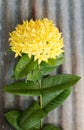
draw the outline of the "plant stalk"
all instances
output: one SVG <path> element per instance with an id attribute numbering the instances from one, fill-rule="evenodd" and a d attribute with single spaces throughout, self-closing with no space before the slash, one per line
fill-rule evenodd
<path id="1" fill-rule="evenodd" d="M 42 110 L 42 95 L 40 95 L 40 106 Z M 41 118 L 40 123 L 40 128 L 42 128 L 43 124 L 43 120 Z M 39 83 L 40 83 L 40 90 L 41 88 L 41 79 Z"/>

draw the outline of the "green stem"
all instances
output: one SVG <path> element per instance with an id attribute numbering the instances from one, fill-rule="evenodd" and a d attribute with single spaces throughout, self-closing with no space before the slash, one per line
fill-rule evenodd
<path id="1" fill-rule="evenodd" d="M 40 106 L 42 110 L 42 95 L 40 95 Z M 42 118 L 40 121 L 40 128 L 42 128 L 43 122 Z M 41 88 L 41 79 L 39 83 L 40 83 L 40 90 Z"/>

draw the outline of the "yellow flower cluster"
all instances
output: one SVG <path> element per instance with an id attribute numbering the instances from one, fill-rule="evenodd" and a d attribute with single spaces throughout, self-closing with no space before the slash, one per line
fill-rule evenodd
<path id="1" fill-rule="evenodd" d="M 10 37 L 9 40 L 12 51 L 16 52 L 15 53 L 15 57 L 20 56 L 21 56 L 22 53 L 26 53 L 31 58 L 32 54 L 34 56 L 34 60 L 38 60 L 39 65 L 40 64 L 42 60 L 43 61 L 47 62 L 48 60 L 48 59 L 52 58 L 56 59 L 56 57 L 60 55 L 64 50 L 63 49 L 64 44 L 63 43 L 63 38 L 61 37 L 61 33 L 59 31 L 57 27 L 55 27 L 52 21 L 47 19 L 48 18 L 44 18 L 44 19 L 41 20 L 41 19 L 35 21 L 31 20 L 28 22 L 29 21 L 24 21 L 22 25 L 18 25 L 12 33 L 10 33 Z"/>

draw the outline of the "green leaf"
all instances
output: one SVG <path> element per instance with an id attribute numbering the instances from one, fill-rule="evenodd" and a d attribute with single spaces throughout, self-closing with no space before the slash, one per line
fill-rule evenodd
<path id="1" fill-rule="evenodd" d="M 12 94 L 18 95 L 29 96 L 27 95 L 32 95 L 36 96 L 41 95 L 41 91 L 40 91 L 38 82 L 35 82 L 35 83 L 31 81 L 27 81 L 27 83 L 26 83 L 22 81 L 21 82 L 17 82 L 7 85 L 4 89 L 4 91 L 8 92 Z"/>
<path id="2" fill-rule="evenodd" d="M 64 54 L 61 55 L 55 59 L 49 59 L 48 62 L 49 63 L 43 62 L 40 64 L 42 74 L 45 75 L 49 74 L 50 73 L 56 69 L 57 67 L 58 66 L 64 63 Z"/>
<path id="3" fill-rule="evenodd" d="M 31 81 L 35 81 L 40 80 L 42 79 L 42 75 L 38 68 L 34 70 L 28 74 L 27 79 Z"/>
<path id="4" fill-rule="evenodd" d="M 80 77 L 75 75 L 69 74 L 62 74 L 55 76 L 51 76 L 47 78 L 42 80 L 42 86 L 41 90 L 38 82 L 27 81 L 27 83 L 23 82 L 18 82 L 7 85 L 4 89 L 4 91 L 8 92 L 12 94 L 19 95 L 26 95 L 24 96 L 28 95 L 32 95 L 36 96 L 46 94 L 54 93 L 54 92 L 70 88 L 70 87 L 76 83 L 80 78 Z"/>
<path id="5" fill-rule="evenodd" d="M 50 124 L 46 125 L 46 126 L 41 129 L 43 130 L 61 130 L 59 128 L 51 124 Z"/>
<path id="6" fill-rule="evenodd" d="M 32 129 L 28 129 L 31 130 L 40 130 L 36 128 L 30 128 Z"/>
<path id="7" fill-rule="evenodd" d="M 40 129 L 40 119 L 39 122 L 33 127 L 36 129 Z"/>
<path id="8" fill-rule="evenodd" d="M 24 110 L 21 117 L 20 124 L 24 123 L 25 121 L 28 117 L 29 116 L 31 116 L 31 114 L 40 108 L 40 107 L 37 101 L 36 101 L 32 103 L 30 107 Z"/>
<path id="9" fill-rule="evenodd" d="M 75 83 L 76 85 L 76 83 L 80 78 L 80 77 L 75 75 L 69 74 L 58 74 L 60 75 L 52 76 L 51 76 L 43 80 L 42 81 L 42 90 L 41 90 L 43 94 L 46 94 L 53 93 L 53 92 L 62 90 L 72 87 Z"/>
<path id="10" fill-rule="evenodd" d="M 47 113 L 43 110 L 41 109 L 37 102 L 34 102 L 29 108 L 24 111 L 21 118 L 20 123 L 19 123 L 21 128 L 27 130 L 28 130 L 35 126 L 40 120 L 41 119 L 47 115 Z"/>
<path id="11" fill-rule="evenodd" d="M 61 55 L 55 59 L 49 59 L 48 62 L 49 63 L 43 62 L 40 64 L 41 72 L 43 75 L 47 75 L 48 74 L 55 70 L 57 67 L 58 66 L 64 63 L 64 54 Z"/>
<path id="12" fill-rule="evenodd" d="M 65 59 L 64 58 L 64 53 L 62 54 L 56 58 L 56 62 L 55 65 L 58 66 L 63 64 Z"/>
<path id="13" fill-rule="evenodd" d="M 5 115 L 6 118 L 10 124 L 18 130 L 22 130 L 19 126 L 18 122 L 21 115 L 21 112 L 17 111 L 14 110 L 14 111 L 7 112 Z"/>
<path id="14" fill-rule="evenodd" d="M 64 102 L 64 100 L 68 98 L 68 97 L 71 93 L 71 89 L 67 89 L 63 91 L 59 93 L 60 94 L 54 97 L 53 95 L 53 98 L 50 99 L 50 98 L 49 96 L 51 95 L 47 95 L 46 94 L 47 98 L 49 98 L 48 101 L 48 104 L 46 101 L 46 105 L 43 107 L 46 112 L 49 112 L 56 108 Z M 49 103 L 49 99 L 51 100 L 50 101 Z"/>
<path id="15" fill-rule="evenodd" d="M 49 59 L 48 62 L 44 62 L 44 61 L 39 65 L 45 67 L 49 67 L 58 66 L 64 63 L 64 54 L 59 55 L 61 56 L 56 57 L 56 59 Z"/>
<path id="16" fill-rule="evenodd" d="M 42 97 L 42 104 L 43 108 L 52 101 L 53 103 L 53 101 L 60 93 L 64 91 L 65 90 L 60 90 L 62 91 L 57 91 L 53 93 L 47 94 L 43 94 Z"/>
<path id="17" fill-rule="evenodd" d="M 47 75 L 54 71 L 56 68 L 56 66 L 51 66 L 53 67 L 49 66 L 51 67 L 41 67 L 41 71 L 42 75 Z"/>
<path id="18" fill-rule="evenodd" d="M 48 60 L 48 64 L 54 66 L 58 66 L 64 63 L 64 54 L 63 54 L 59 56 L 55 59 L 50 59 Z"/>
<path id="19" fill-rule="evenodd" d="M 17 79 L 24 78 L 37 64 L 37 62 L 35 62 L 33 56 L 31 59 L 27 56 L 29 55 L 24 54 L 21 58 L 17 64 L 15 69 L 15 73 L 13 74 L 15 74 L 15 78 Z"/>

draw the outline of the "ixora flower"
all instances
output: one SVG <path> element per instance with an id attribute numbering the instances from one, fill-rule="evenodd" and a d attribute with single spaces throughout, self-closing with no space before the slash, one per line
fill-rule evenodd
<path id="1" fill-rule="evenodd" d="M 71 93 L 72 87 L 75 83 L 77 83 L 80 78 L 79 76 L 71 74 L 63 74 L 51 75 L 50 73 L 60 65 L 64 63 L 64 58 L 63 51 L 64 53 L 63 46 L 64 48 L 63 39 L 60 32 L 59 31 L 54 25 L 52 21 L 45 18 L 43 19 L 37 20 L 33 21 L 33 20 L 28 21 L 24 21 L 22 25 L 18 25 L 15 30 L 11 33 L 10 34 L 10 38 L 9 38 L 11 50 L 15 52 L 15 57 L 20 56 L 21 56 L 18 62 L 15 67 L 13 76 L 16 80 L 21 79 L 13 83 L 7 85 L 4 89 L 4 91 L 12 94 L 23 96 L 37 96 L 37 100 L 33 101 L 30 106 L 21 112 L 17 110 L 13 110 L 6 113 L 5 116 L 9 123 L 18 130 L 59 130 L 61 129 L 51 124 L 48 124 L 44 125 L 43 122 L 43 118 L 46 117 L 49 112 L 56 108 L 64 102 L 68 97 Z"/>
<path id="2" fill-rule="evenodd" d="M 15 53 L 15 57 L 19 56 L 20 54 L 20 57 L 22 53 L 26 53 L 31 58 L 32 54 L 34 57 L 35 62 L 37 59 L 39 64 L 43 61 L 48 62 L 48 59 L 56 59 L 56 57 L 58 57 L 63 51 L 64 53 L 63 46 L 64 48 L 63 39 L 61 36 L 61 33 L 59 31 L 57 27 L 55 27 L 52 20 L 48 20 L 47 18 L 43 18 L 45 19 L 35 20 L 36 21 L 31 20 L 28 22 L 29 21 L 24 21 L 23 24 L 17 26 L 15 30 L 11 34 L 10 32 L 10 36 L 9 40 L 11 48 Z"/>

